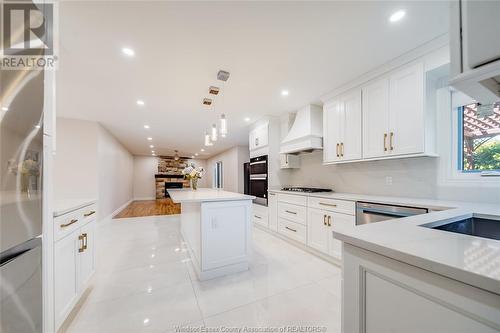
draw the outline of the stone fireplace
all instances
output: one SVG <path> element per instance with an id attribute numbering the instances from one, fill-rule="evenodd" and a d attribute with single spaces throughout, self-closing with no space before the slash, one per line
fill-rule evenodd
<path id="1" fill-rule="evenodd" d="M 190 184 L 188 180 L 185 180 L 182 174 L 182 170 L 187 166 L 187 159 L 183 158 L 176 160 L 172 157 L 158 157 L 158 172 L 155 176 L 156 195 L 156 199 L 160 199 L 168 197 L 167 188 L 189 188 Z"/>

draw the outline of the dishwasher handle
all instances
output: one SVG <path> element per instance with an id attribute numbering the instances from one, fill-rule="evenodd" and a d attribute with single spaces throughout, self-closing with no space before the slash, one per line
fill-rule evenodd
<path id="1" fill-rule="evenodd" d="M 415 214 L 400 212 L 396 212 L 379 209 L 373 208 L 363 208 L 361 209 L 362 213 L 366 213 L 371 214 L 384 216 L 395 217 L 406 217 L 415 215 Z"/>

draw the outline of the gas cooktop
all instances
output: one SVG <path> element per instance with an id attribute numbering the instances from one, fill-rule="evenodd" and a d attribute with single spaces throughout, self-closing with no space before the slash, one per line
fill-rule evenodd
<path id="1" fill-rule="evenodd" d="M 309 193 L 326 192 L 332 192 L 332 189 L 313 188 L 303 187 L 285 187 L 280 190 L 284 191 L 288 191 L 299 192 Z"/>

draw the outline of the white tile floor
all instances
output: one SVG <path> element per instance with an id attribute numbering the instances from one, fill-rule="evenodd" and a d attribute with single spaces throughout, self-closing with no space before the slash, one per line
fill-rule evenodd
<path id="1" fill-rule="evenodd" d="M 114 220 L 98 229 L 97 269 L 89 296 L 69 327 L 67 332 L 174 332 L 176 326 L 239 327 L 275 327 L 287 325 L 324 326 L 328 332 L 340 332 L 340 272 L 338 268 L 267 233 L 254 228 L 254 252 L 250 270 L 245 272 L 203 282 L 197 281 L 180 234 L 178 215 Z"/>

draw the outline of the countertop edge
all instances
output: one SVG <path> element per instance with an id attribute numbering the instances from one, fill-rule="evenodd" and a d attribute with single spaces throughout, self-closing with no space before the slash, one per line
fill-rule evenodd
<path id="1" fill-rule="evenodd" d="M 53 211 L 53 217 L 56 217 L 64 215 L 71 212 L 91 205 L 96 203 L 97 201 L 96 199 L 92 199 L 88 200 L 84 199 L 86 200 L 83 200 L 79 203 L 75 205 L 70 205 L 66 208 L 61 209 Z"/>

